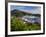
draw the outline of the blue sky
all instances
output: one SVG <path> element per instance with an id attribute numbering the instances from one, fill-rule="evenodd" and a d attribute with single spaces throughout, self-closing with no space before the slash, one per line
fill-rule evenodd
<path id="1" fill-rule="evenodd" d="M 41 7 L 39 6 L 19 6 L 11 5 L 11 10 L 17 9 L 18 10 L 19 10 L 30 13 L 35 14 L 40 14 L 41 12 Z"/>

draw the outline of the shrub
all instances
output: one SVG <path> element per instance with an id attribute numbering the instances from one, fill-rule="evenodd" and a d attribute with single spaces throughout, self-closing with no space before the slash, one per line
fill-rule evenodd
<path id="1" fill-rule="evenodd" d="M 12 16 L 11 19 L 11 31 L 26 31 L 35 30 L 39 30 L 41 28 L 39 24 L 31 24 L 26 22 L 25 24 L 24 21 L 23 21 L 15 16 Z"/>

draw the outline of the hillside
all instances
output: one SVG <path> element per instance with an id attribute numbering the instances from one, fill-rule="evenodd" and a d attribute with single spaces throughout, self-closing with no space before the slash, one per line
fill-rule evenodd
<path id="1" fill-rule="evenodd" d="M 40 14 L 36 14 L 28 13 L 23 11 L 17 10 L 16 9 L 11 11 L 11 15 L 21 16 L 28 15 L 36 16 L 40 16 Z"/>

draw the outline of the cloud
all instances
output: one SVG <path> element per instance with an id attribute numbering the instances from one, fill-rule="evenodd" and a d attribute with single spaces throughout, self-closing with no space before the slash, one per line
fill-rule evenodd
<path id="1" fill-rule="evenodd" d="M 12 5 L 11 7 L 11 11 L 12 10 L 16 9 L 22 11 L 29 13 L 36 14 L 41 14 L 41 7 L 39 6 L 18 6 Z"/>

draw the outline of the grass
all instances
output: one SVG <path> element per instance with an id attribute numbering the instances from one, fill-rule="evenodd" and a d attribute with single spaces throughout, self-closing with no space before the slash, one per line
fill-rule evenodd
<path id="1" fill-rule="evenodd" d="M 40 30 L 41 29 L 41 25 L 40 24 L 36 24 L 26 23 L 28 22 L 24 23 L 25 22 L 15 16 L 12 16 L 11 19 L 11 31 L 27 31 L 36 30 Z"/>

